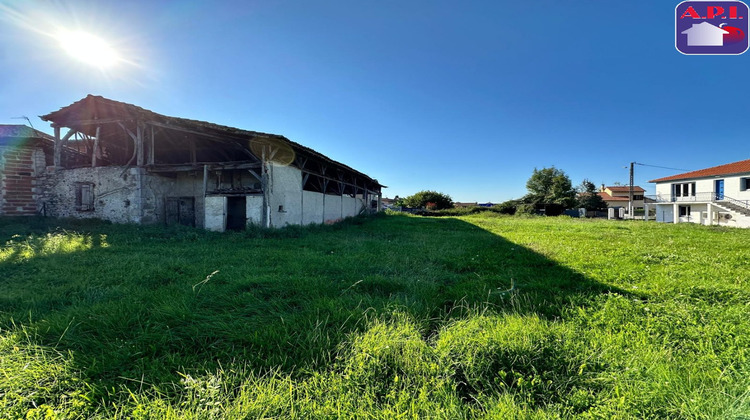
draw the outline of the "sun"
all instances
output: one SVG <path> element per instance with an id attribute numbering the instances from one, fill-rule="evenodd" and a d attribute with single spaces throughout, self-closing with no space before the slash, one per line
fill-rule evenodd
<path id="1" fill-rule="evenodd" d="M 81 31 L 61 31 L 56 37 L 60 44 L 67 53 L 74 58 L 84 63 L 101 68 L 108 68 L 118 63 L 121 59 L 117 52 L 102 39 L 89 33 Z"/>

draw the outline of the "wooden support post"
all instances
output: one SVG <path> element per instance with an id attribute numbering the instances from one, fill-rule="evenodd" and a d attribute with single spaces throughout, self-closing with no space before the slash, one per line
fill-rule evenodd
<path id="1" fill-rule="evenodd" d="M 97 126 L 96 131 L 96 135 L 94 139 L 94 141 L 92 153 L 92 168 L 97 166 L 97 156 L 99 148 L 100 134 L 100 126 Z"/>
<path id="2" fill-rule="evenodd" d="M 204 165 L 203 169 L 203 197 L 205 198 L 207 194 L 208 173 L 208 165 Z M 205 209 L 205 204 L 204 207 Z"/>
<path id="3" fill-rule="evenodd" d="M 143 135 L 144 128 L 143 130 L 143 125 L 139 122 L 138 124 L 137 122 L 136 138 L 137 160 L 136 165 L 141 168 L 144 164 L 145 159 L 144 158 L 144 142 Z"/>
<path id="4" fill-rule="evenodd" d="M 61 167 L 61 149 L 60 126 L 54 126 L 54 135 L 55 139 L 54 146 L 54 163 L 55 168 Z"/>
<path id="5" fill-rule="evenodd" d="M 60 131 L 59 127 L 55 127 L 55 134 L 54 161 L 54 165 L 57 169 L 62 167 L 62 160 L 61 156 L 64 145 L 72 135 L 76 133 L 76 130 L 70 129 L 66 135 L 62 138 L 60 138 Z"/>
<path id="6" fill-rule="evenodd" d="M 266 158 L 266 148 L 264 145 L 262 148 L 261 162 L 262 160 L 261 180 L 261 184 L 263 192 L 264 224 L 267 228 L 271 226 L 271 217 L 269 197 L 269 189 L 268 164 Z"/>
<path id="7" fill-rule="evenodd" d="M 151 133 L 150 140 L 150 147 L 148 159 L 148 164 L 150 165 L 154 165 L 155 163 L 155 134 L 153 125 L 151 125 L 150 128 Z"/>

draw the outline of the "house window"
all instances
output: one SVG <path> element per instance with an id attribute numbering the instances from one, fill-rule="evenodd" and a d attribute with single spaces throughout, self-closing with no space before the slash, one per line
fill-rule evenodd
<path id="1" fill-rule="evenodd" d="M 690 216 L 691 212 L 691 206 L 679 206 L 679 215 L 680 217 L 685 216 Z"/>
<path id="2" fill-rule="evenodd" d="M 674 192 L 675 197 L 681 197 L 696 196 L 696 182 L 688 183 L 673 184 Z"/>
<path id="3" fill-rule="evenodd" d="M 76 210 L 81 211 L 94 211 L 94 196 L 93 191 L 94 183 L 84 183 L 80 182 L 75 184 L 75 204 Z"/>
<path id="4" fill-rule="evenodd" d="M 642 200 L 644 199 L 644 195 L 633 195 L 633 200 Z"/>
<path id="5" fill-rule="evenodd" d="M 750 178 L 740 178 L 740 190 L 743 191 L 750 190 Z"/>

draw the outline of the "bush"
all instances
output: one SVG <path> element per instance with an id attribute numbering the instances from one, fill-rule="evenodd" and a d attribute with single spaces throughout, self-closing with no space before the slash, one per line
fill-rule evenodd
<path id="1" fill-rule="evenodd" d="M 536 215 L 537 213 L 535 206 L 536 205 L 525 203 L 521 204 L 519 204 L 516 208 L 515 216 L 516 215 Z"/>
<path id="2" fill-rule="evenodd" d="M 424 208 L 426 207 L 430 210 L 440 210 L 453 208 L 453 203 L 451 198 L 449 195 L 433 191 L 425 190 L 427 191 L 421 191 L 404 199 L 404 205 L 411 208 Z"/>
<path id="3" fill-rule="evenodd" d="M 493 211 L 497 211 L 498 213 L 511 215 L 515 214 L 519 205 L 520 204 L 518 200 L 509 200 L 504 202 L 497 205 L 493 206 Z"/>

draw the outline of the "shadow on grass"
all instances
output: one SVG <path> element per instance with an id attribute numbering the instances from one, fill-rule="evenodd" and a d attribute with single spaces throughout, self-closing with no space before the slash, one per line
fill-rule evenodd
<path id="1" fill-rule="evenodd" d="M 368 319 L 396 309 L 419 321 L 427 335 L 437 332 L 447 319 L 457 319 L 483 308 L 552 320 L 559 318 L 566 307 L 584 305 L 594 296 L 609 292 L 626 293 L 590 279 L 535 252 L 460 219 L 380 216 L 365 220 L 357 219 L 337 225 L 272 231 L 218 234 L 190 229 L 86 224 L 71 227 L 83 238 L 106 238 L 106 247 L 100 241 L 74 253 L 37 253 L 27 258 L 10 257 L 0 262 L 0 270 L 12 274 L 0 280 L 0 326 L 4 332 L 21 328 L 31 331 L 35 346 L 52 346 L 57 352 L 70 353 L 74 367 L 91 386 L 91 397 L 107 404 L 108 399 L 121 397 L 111 390 L 154 388 L 163 393 L 178 392 L 175 388 L 185 374 L 199 374 L 239 362 L 260 373 L 273 370 L 296 375 L 327 369 L 350 334 L 364 331 Z M 482 390 L 458 376 L 459 392 L 468 398 Z M 543 357 L 554 360 L 555 347 L 552 342 Z M 9 222 L 0 220 L 0 231 L 7 235 Z M 34 230 L 40 236 L 46 229 L 39 225 Z"/>

